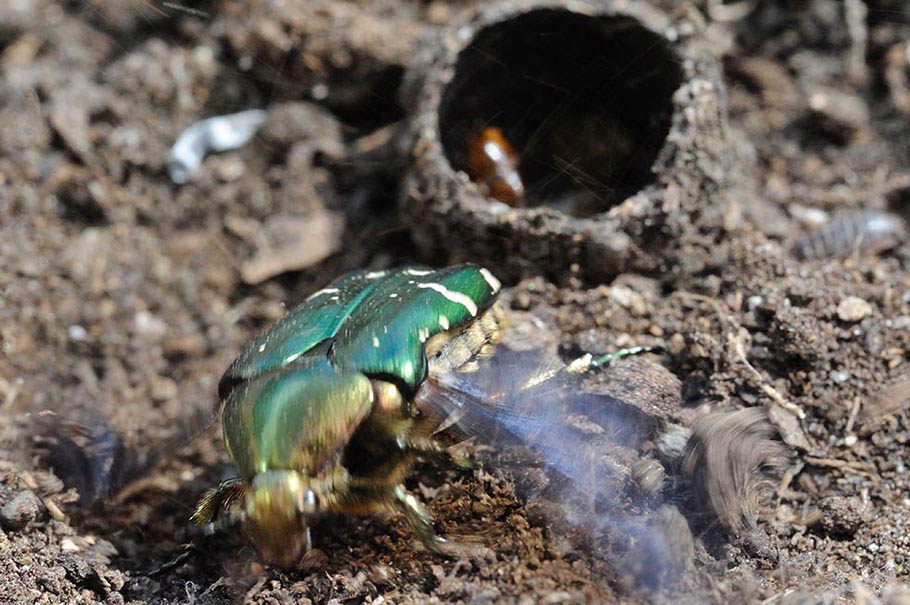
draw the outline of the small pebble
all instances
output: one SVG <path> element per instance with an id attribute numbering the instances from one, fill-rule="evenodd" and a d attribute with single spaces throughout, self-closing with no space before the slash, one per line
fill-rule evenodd
<path id="1" fill-rule="evenodd" d="M 850 377 L 850 373 L 843 371 L 832 371 L 830 374 L 830 378 L 834 383 L 839 384 L 846 382 Z"/>
<path id="2" fill-rule="evenodd" d="M 41 514 L 42 504 L 36 495 L 31 490 L 22 490 L 4 505 L 0 510 L 0 522 L 6 528 L 15 530 L 20 529 L 37 518 Z"/>
<path id="3" fill-rule="evenodd" d="M 378 564 L 372 567 L 369 577 L 369 580 L 375 584 L 380 586 L 387 585 L 391 585 L 395 576 L 395 572 L 394 569 L 386 565 Z"/>
<path id="4" fill-rule="evenodd" d="M 872 308 L 870 304 L 864 300 L 854 296 L 850 296 L 841 301 L 837 309 L 837 315 L 842 321 L 849 322 L 857 322 L 872 313 Z"/>
<path id="5" fill-rule="evenodd" d="M 678 333 L 674 333 L 669 339 L 667 346 L 667 350 L 673 355 L 678 355 L 684 350 L 686 345 L 685 338 L 682 334 Z"/>
<path id="6" fill-rule="evenodd" d="M 134 317 L 134 328 L 137 334 L 141 336 L 145 336 L 153 338 L 161 338 L 167 332 L 167 325 L 164 321 L 153 314 L 145 310 L 139 310 Z"/>
<path id="7" fill-rule="evenodd" d="M 68 537 L 62 539 L 60 543 L 60 547 L 63 552 L 78 552 L 81 550 L 80 546 L 76 544 L 74 540 Z"/>
<path id="8" fill-rule="evenodd" d="M 524 291 L 519 291 L 513 300 L 512 305 L 514 309 L 522 310 L 526 310 L 530 309 L 532 303 L 530 295 Z"/>
<path id="9" fill-rule="evenodd" d="M 68 337 L 71 341 L 78 342 L 84 341 L 88 339 L 88 334 L 85 328 L 77 324 L 69 326 L 68 331 Z"/>
<path id="10" fill-rule="evenodd" d="M 108 594 L 105 600 L 105 605 L 122 605 L 125 601 L 123 595 L 119 592 L 114 591 Z"/>

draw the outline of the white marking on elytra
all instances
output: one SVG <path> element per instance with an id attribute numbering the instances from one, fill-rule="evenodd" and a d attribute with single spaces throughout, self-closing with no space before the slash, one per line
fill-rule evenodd
<path id="1" fill-rule="evenodd" d="M 261 353 L 266 349 L 266 343 L 262 343 L 258 348 L 258 352 Z"/>
<path id="2" fill-rule="evenodd" d="M 398 294 L 396 293 L 392 293 L 388 296 L 393 299 L 398 297 Z"/>
<path id="3" fill-rule="evenodd" d="M 423 328 L 419 330 L 418 334 L 421 344 L 425 343 L 429 336 L 429 332 L 427 329 Z"/>
<path id="4" fill-rule="evenodd" d="M 383 277 L 388 273 L 385 271 L 372 271 L 374 272 L 369 272 L 365 274 L 365 278 L 370 280 L 375 279 L 382 277 Z"/>
<path id="5" fill-rule="evenodd" d="M 301 356 L 301 353 L 297 352 L 292 354 L 288 356 L 283 360 L 283 364 L 287 364 L 292 362 L 294 361 Z"/>
<path id="6" fill-rule="evenodd" d="M 335 301 L 337 301 L 336 302 L 340 300 L 338 296 L 334 296 L 330 297 L 330 300 Z"/>
<path id="7" fill-rule="evenodd" d="M 379 348 L 380 344 L 379 338 L 375 335 L 373 335 L 372 339 L 372 343 L 374 348 Z"/>
<path id="8" fill-rule="evenodd" d="M 431 270 L 408 269 L 404 271 L 406 274 L 414 276 L 425 276 L 434 272 Z"/>
<path id="9" fill-rule="evenodd" d="M 501 283 L 487 268 L 482 267 L 478 269 L 482 276 L 491 288 L 491 289 L 494 294 L 498 292 L 501 287 Z"/>
<path id="10" fill-rule="evenodd" d="M 325 288 L 315 292 L 308 297 L 307 296 L 307 300 L 310 300 L 319 296 L 326 294 L 331 294 L 338 293 L 340 290 L 336 288 Z"/>
<path id="11" fill-rule="evenodd" d="M 440 315 L 438 318 L 438 322 L 440 326 L 443 330 L 448 330 L 450 326 L 448 319 L 446 316 Z"/>
<path id="12" fill-rule="evenodd" d="M 473 300 L 463 293 L 450 290 L 443 285 L 434 282 L 428 283 L 420 283 L 416 286 L 421 289 L 428 288 L 434 290 L 450 301 L 463 306 L 473 318 L 477 313 L 477 307 Z"/>

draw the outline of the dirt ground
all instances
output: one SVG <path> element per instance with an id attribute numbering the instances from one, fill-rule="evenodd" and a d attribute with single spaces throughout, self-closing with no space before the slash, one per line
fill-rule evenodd
<path id="1" fill-rule="evenodd" d="M 663 11 L 695 22 L 722 64 L 730 141 L 745 177 L 723 196 L 702 192 L 703 209 L 687 208 L 660 267 L 596 281 L 560 267 L 523 265 L 503 296 L 509 310 L 544 324 L 566 360 L 579 351 L 609 351 L 628 345 L 663 345 L 664 353 L 622 361 L 592 382 L 617 387 L 657 368 L 672 377 L 674 411 L 661 420 L 692 424 L 705 410 L 765 410 L 788 456 L 756 515 L 758 527 L 738 532 L 698 510 L 708 506 L 669 467 L 661 501 L 684 515 L 646 504 L 695 542 L 679 549 L 680 573 L 651 586 L 626 580 L 621 557 L 605 557 L 583 540 L 569 540 L 527 498 L 519 476 L 485 464 L 471 471 L 421 462 L 408 484 L 426 502 L 442 535 L 477 547 L 473 555 L 450 561 L 423 552 L 401 519 L 331 517 L 314 527 L 315 548 L 296 571 L 263 567 L 238 532 L 215 536 L 181 564 L 161 570 L 193 537 L 187 522 L 199 493 L 233 473 L 218 430 L 206 430 L 124 491 L 85 511 L 41 455 L 37 421 L 42 410 L 120 428 L 129 446 L 149 457 L 195 413 L 213 406 L 219 376 L 248 341 L 304 297 L 348 270 L 447 261 L 425 256 L 399 212 L 399 189 L 410 157 L 395 140 L 410 113 L 399 92 L 419 46 L 474 7 L 464 0 L 360 0 L 353 2 L 206 1 L 187 6 L 153 0 L 0 3 L 0 542 L 0 600 L 13 603 L 568 602 L 629 602 L 898 603 L 910 600 L 910 459 L 910 241 L 900 225 L 910 218 L 910 11 L 903 0 L 658 2 Z M 240 150 L 208 156 L 190 182 L 176 186 L 167 175 L 168 150 L 185 127 L 200 119 L 250 108 L 270 110 L 260 133 Z M 792 253 L 797 240 L 832 217 L 867 208 L 890 213 L 892 237 L 883 251 L 871 232 L 840 255 L 806 260 Z M 459 250 L 459 242 L 436 242 L 440 248 Z"/>

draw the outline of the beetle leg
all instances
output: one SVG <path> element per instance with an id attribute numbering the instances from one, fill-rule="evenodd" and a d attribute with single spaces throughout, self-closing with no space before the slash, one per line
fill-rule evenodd
<path id="1" fill-rule="evenodd" d="M 449 556 L 444 547 L 448 542 L 436 534 L 433 525 L 433 520 L 423 505 L 414 495 L 407 492 L 402 484 L 393 489 L 394 498 L 402 509 L 409 524 L 428 551 L 441 555 Z"/>
<path id="2" fill-rule="evenodd" d="M 239 477 L 223 481 L 215 488 L 207 490 L 201 497 L 190 520 L 195 524 L 204 528 L 205 533 L 210 534 L 239 521 L 241 516 L 245 498 L 249 490 L 249 485 Z"/>
<path id="3" fill-rule="evenodd" d="M 451 452 L 448 448 L 438 441 L 429 437 L 417 436 L 411 435 L 406 440 L 405 445 L 405 449 L 411 452 L 438 457 L 460 468 L 467 469 L 471 469 L 475 466 L 468 457 Z"/>
<path id="4" fill-rule="evenodd" d="M 184 545 L 178 554 L 168 561 L 162 564 L 148 573 L 149 577 L 153 577 L 161 575 L 170 571 L 176 568 L 193 557 L 200 555 L 200 549 L 196 539 L 192 542 Z"/>
<path id="5" fill-rule="evenodd" d="M 636 346 L 621 349 L 612 353 L 606 354 L 595 358 L 592 354 L 588 353 L 577 358 L 568 364 L 567 371 L 574 374 L 583 374 L 593 369 L 603 368 L 622 358 L 643 353 L 652 352 L 658 353 L 664 351 L 663 346 Z"/>

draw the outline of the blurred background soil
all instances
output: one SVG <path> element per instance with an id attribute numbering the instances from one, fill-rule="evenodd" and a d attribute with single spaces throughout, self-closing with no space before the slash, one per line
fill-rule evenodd
<path id="1" fill-rule="evenodd" d="M 209 429 L 115 499 L 86 513 L 33 448 L 35 415 L 42 410 L 89 410 L 128 430 L 132 446 L 154 450 L 193 410 L 213 405 L 218 377 L 251 338 L 311 292 L 351 268 L 388 268 L 421 259 L 398 213 L 398 188 L 407 159 L 396 145 L 397 125 L 409 115 L 398 94 L 418 43 L 472 8 L 470 2 L 434 0 L 331 2 L 207 1 L 189 7 L 155 0 L 15 1 L 0 3 L 0 592 L 3 602 L 67 603 L 507 602 L 689 601 L 694 602 L 907 602 L 910 597 L 910 503 L 907 444 L 910 435 L 910 246 L 905 233 L 890 250 L 814 260 L 796 259 L 790 248 L 812 228 L 844 212 L 874 208 L 910 220 L 910 8 L 901 0 L 751 0 L 661 4 L 702 24 L 724 67 L 730 133 L 755 182 L 743 187 L 718 221 L 706 194 L 704 213 L 676 243 L 679 260 L 660 274 L 622 274 L 608 284 L 583 283 L 567 272 L 556 284 L 534 276 L 509 285 L 508 305 L 544 319 L 564 351 L 606 351 L 632 344 L 664 344 L 663 362 L 682 382 L 681 401 L 689 410 L 767 407 L 791 450 L 789 466 L 759 524 L 776 554 L 768 557 L 710 526 L 697 529 L 694 562 L 679 582 L 647 594 L 628 589 L 591 553 L 554 536 L 501 473 L 420 465 L 409 485 L 426 501 L 441 534 L 479 547 L 468 560 L 444 561 L 421 550 L 399 518 L 328 518 L 313 530 L 317 548 L 298 571 L 263 569 L 237 533 L 214 537 L 199 556 L 155 575 L 190 539 L 186 523 L 199 493 L 232 473 L 218 430 Z M 199 119 L 249 108 L 270 109 L 263 130 L 243 149 L 207 157 L 192 182 L 175 186 L 166 173 L 168 150 L 182 129 Z"/>

